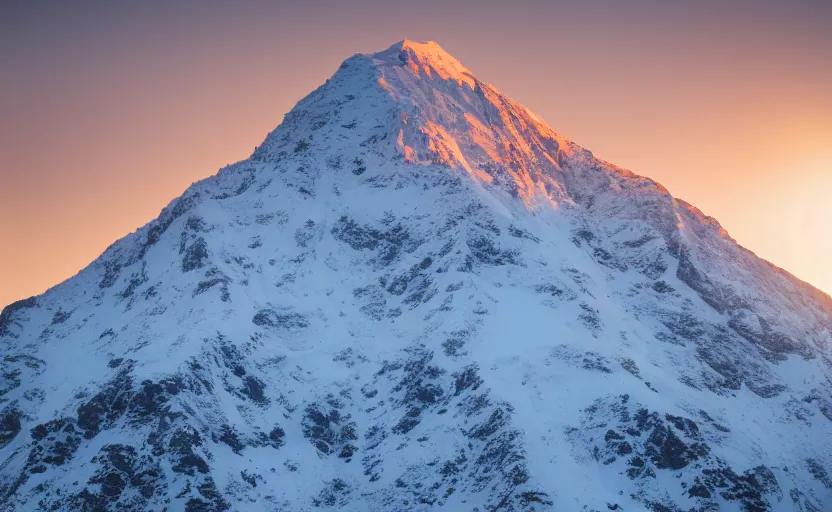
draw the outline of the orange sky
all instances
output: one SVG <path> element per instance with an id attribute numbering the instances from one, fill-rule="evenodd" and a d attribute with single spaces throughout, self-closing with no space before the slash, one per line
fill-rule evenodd
<path id="1" fill-rule="evenodd" d="M 300 5 L 256 2 L 145 2 L 122 6 L 98 0 L 71 3 L 19 2 L 0 2 L 0 305 L 41 292 L 76 273 L 115 240 L 154 218 L 161 208 L 193 182 L 247 156 L 297 100 L 325 81 L 351 53 L 378 51 L 401 39 L 436 40 L 480 77 L 533 110 L 557 130 L 607 160 L 653 178 L 720 221 L 741 244 L 827 292 L 832 292 L 832 34 L 832 2 L 732 1 L 700 1 L 685 7 L 661 1 L 621 2 L 482 1 L 352 2 L 347 6 L 333 0 L 311 0 Z"/>

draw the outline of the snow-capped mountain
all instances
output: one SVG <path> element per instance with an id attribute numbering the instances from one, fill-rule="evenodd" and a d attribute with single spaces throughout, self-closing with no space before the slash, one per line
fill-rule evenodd
<path id="1" fill-rule="evenodd" d="M 741 248 L 718 223 L 651 180 L 605 162 L 552 130 L 534 114 L 478 78 L 436 44 L 404 41 L 376 54 L 352 56 L 326 83 L 299 102 L 249 158 L 193 185 L 146 226 L 117 242 L 81 273 L 37 297 L 8 305 L 0 317 L 0 510 L 224 510 L 707 511 L 832 511 L 832 298 Z"/>

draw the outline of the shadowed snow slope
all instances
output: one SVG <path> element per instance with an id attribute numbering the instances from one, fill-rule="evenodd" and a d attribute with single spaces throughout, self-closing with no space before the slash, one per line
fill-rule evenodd
<path id="1" fill-rule="evenodd" d="M 81 273 L 37 297 L 9 305 L 0 316 L 0 510 L 430 510 L 679 510 L 832 510 L 832 298 L 744 250 L 715 222 L 653 181 L 602 161 L 552 130 L 534 114 L 479 79 L 436 44 L 405 41 L 379 53 L 349 57 L 331 79 L 298 103 L 251 157 L 193 185 L 147 225 L 116 243 Z"/>

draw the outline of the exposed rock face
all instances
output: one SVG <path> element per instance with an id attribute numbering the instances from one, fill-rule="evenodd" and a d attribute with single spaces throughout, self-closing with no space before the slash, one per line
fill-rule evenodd
<path id="1" fill-rule="evenodd" d="M 0 510 L 430 510 L 829 510 L 832 502 L 832 299 L 738 246 L 716 222 L 652 181 L 595 158 L 471 72 L 435 44 L 405 41 L 377 54 L 349 57 L 333 77 L 296 106 L 250 157 L 194 185 L 143 228 L 116 243 L 84 271 L 43 295 L 7 306 L 0 318 Z"/>

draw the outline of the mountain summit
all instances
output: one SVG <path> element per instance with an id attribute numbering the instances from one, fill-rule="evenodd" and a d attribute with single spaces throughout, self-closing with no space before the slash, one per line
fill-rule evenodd
<path id="1" fill-rule="evenodd" d="M 376 54 L 372 56 L 389 64 L 406 65 L 416 74 L 423 74 L 429 77 L 433 74 L 437 74 L 444 80 L 454 79 L 459 84 L 466 83 L 473 87 L 475 79 L 469 70 L 462 65 L 458 60 L 449 54 L 434 41 L 421 43 L 408 40 L 405 40 L 392 46 L 386 51 Z"/>
<path id="2" fill-rule="evenodd" d="M 114 244 L 91 265 L 45 294 L 9 305 L 0 316 L 0 511 L 19 510 L 489 510 L 818 511 L 832 508 L 832 298 L 742 248 L 713 220 L 651 180 L 605 162 L 552 130 L 532 112 L 479 79 L 435 43 L 404 41 L 376 54 L 350 56 L 327 82 L 298 103 L 251 156 L 192 186 L 147 225 Z"/>

